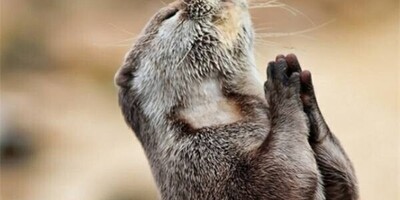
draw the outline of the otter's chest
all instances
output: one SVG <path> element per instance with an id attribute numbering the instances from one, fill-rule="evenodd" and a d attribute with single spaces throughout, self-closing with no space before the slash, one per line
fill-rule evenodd
<path id="1" fill-rule="evenodd" d="M 194 128 L 198 129 L 199 128 L 215 126 L 229 124 L 237 122 L 243 119 L 244 117 L 240 110 L 241 110 L 237 102 L 228 98 L 223 95 L 221 86 L 219 82 L 214 80 L 206 81 L 198 87 L 198 91 L 193 93 L 190 97 L 188 106 L 180 111 L 180 117 L 182 118 Z"/>

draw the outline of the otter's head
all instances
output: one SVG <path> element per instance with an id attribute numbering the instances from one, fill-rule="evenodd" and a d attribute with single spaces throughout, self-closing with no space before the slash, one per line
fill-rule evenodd
<path id="1" fill-rule="evenodd" d="M 147 102 L 149 109 L 161 105 L 156 105 L 155 99 L 162 99 L 163 105 L 178 101 L 182 101 L 196 84 L 207 78 L 223 77 L 228 79 L 254 66 L 252 49 L 253 31 L 248 11 L 247 0 L 178 0 L 159 11 L 150 21 L 140 36 L 127 56 L 124 65 L 116 75 L 116 84 L 122 89 L 133 91 L 142 96 L 141 100 Z"/>
<path id="2" fill-rule="evenodd" d="M 123 74 L 130 70 L 122 70 L 117 76 L 116 82 L 119 87 L 129 87 L 132 76 L 138 76 L 145 75 L 149 78 L 154 75 L 159 81 L 164 80 L 174 81 L 180 79 L 192 81 L 218 73 L 229 75 L 242 68 L 246 67 L 252 63 L 252 41 L 253 33 L 246 0 L 178 0 L 159 11 L 150 21 L 127 56 L 124 68 L 131 68 L 133 71 Z"/>

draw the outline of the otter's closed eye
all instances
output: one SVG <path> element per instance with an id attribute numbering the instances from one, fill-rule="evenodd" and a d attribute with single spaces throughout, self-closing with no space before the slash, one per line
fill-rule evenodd
<path id="1" fill-rule="evenodd" d="M 174 9 L 168 9 L 162 19 L 162 21 L 167 20 L 171 18 L 176 15 L 176 13 L 180 10 L 176 8 L 172 8 Z"/>

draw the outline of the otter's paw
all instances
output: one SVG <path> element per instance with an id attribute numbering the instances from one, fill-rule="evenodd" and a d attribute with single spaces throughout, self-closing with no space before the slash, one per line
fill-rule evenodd
<path id="1" fill-rule="evenodd" d="M 287 56 L 280 55 L 276 57 L 276 61 L 269 63 L 267 71 L 267 81 L 264 86 L 266 98 L 270 105 L 282 105 L 290 107 L 294 106 L 298 106 L 303 107 L 300 98 L 300 92 L 301 86 L 300 77 L 301 69 L 299 64 L 295 55 L 292 54 Z"/>
<path id="2" fill-rule="evenodd" d="M 309 141 L 312 143 L 320 143 L 328 135 L 330 131 L 319 109 L 313 86 L 311 74 L 309 71 L 305 70 L 305 71 L 301 72 L 300 76 L 301 84 L 301 90 L 300 95 L 303 105 L 304 111 L 309 119 L 310 137 Z"/>
<path id="3" fill-rule="evenodd" d="M 311 72 L 307 70 L 306 70 L 302 72 L 301 72 L 300 76 L 301 84 L 301 91 L 300 93 L 302 102 L 303 102 L 304 109 L 306 113 L 309 112 L 313 109 L 317 109 L 318 107 L 313 85 L 312 80 Z"/>

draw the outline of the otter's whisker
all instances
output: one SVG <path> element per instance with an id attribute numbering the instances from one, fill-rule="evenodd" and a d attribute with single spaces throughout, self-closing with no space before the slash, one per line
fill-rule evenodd
<path id="1" fill-rule="evenodd" d="M 261 44 L 268 46 L 283 46 L 283 44 L 275 42 L 270 41 L 257 38 L 256 37 L 255 42 L 256 45 Z"/>
<path id="2" fill-rule="evenodd" d="M 308 22 L 314 26 L 316 25 L 314 21 L 307 15 L 303 12 L 298 9 L 295 8 L 295 7 L 285 4 L 285 7 L 283 9 L 286 7 L 287 8 L 295 12 L 295 15 L 299 14 L 299 15 L 304 17 Z"/>
<path id="3" fill-rule="evenodd" d="M 126 44 L 104 44 L 94 43 L 91 45 L 99 47 L 129 47 L 132 45 Z"/>
<path id="4" fill-rule="evenodd" d="M 167 4 L 169 3 L 167 3 L 162 0 L 158 0 L 165 6 L 169 5 Z"/>
<path id="5" fill-rule="evenodd" d="M 257 33 L 263 31 L 271 30 L 274 28 L 272 27 L 264 27 L 260 28 L 256 28 L 253 30 Z"/>
<path id="6" fill-rule="evenodd" d="M 119 32 L 125 33 L 129 35 L 136 35 L 136 34 L 129 31 L 123 28 L 117 26 L 117 25 L 111 23 L 107 24 L 116 30 L 121 31 Z"/>
<path id="7" fill-rule="evenodd" d="M 274 1 L 270 1 L 261 3 L 254 2 L 256 3 L 250 3 L 250 9 L 269 8 L 280 8 L 290 13 L 295 16 L 299 15 L 305 17 L 308 22 L 314 26 L 315 24 L 315 23 L 311 18 L 301 11 L 287 4 L 280 2 L 276 1 L 278 0 L 272 0 Z"/>
<path id="8" fill-rule="evenodd" d="M 192 44 L 188 51 L 184 54 L 183 58 L 181 59 L 177 65 L 177 68 L 180 66 L 189 54 L 193 48 L 195 46 L 193 45 Z"/>
<path id="9" fill-rule="evenodd" d="M 334 22 L 336 20 L 333 20 L 329 21 L 320 25 L 310 28 L 298 31 L 292 32 L 280 32 L 268 33 L 264 33 L 258 34 L 258 37 L 263 37 L 261 38 L 270 37 L 283 37 L 292 36 L 301 35 L 305 33 L 311 32 L 318 29 L 323 27 L 329 24 Z"/>

